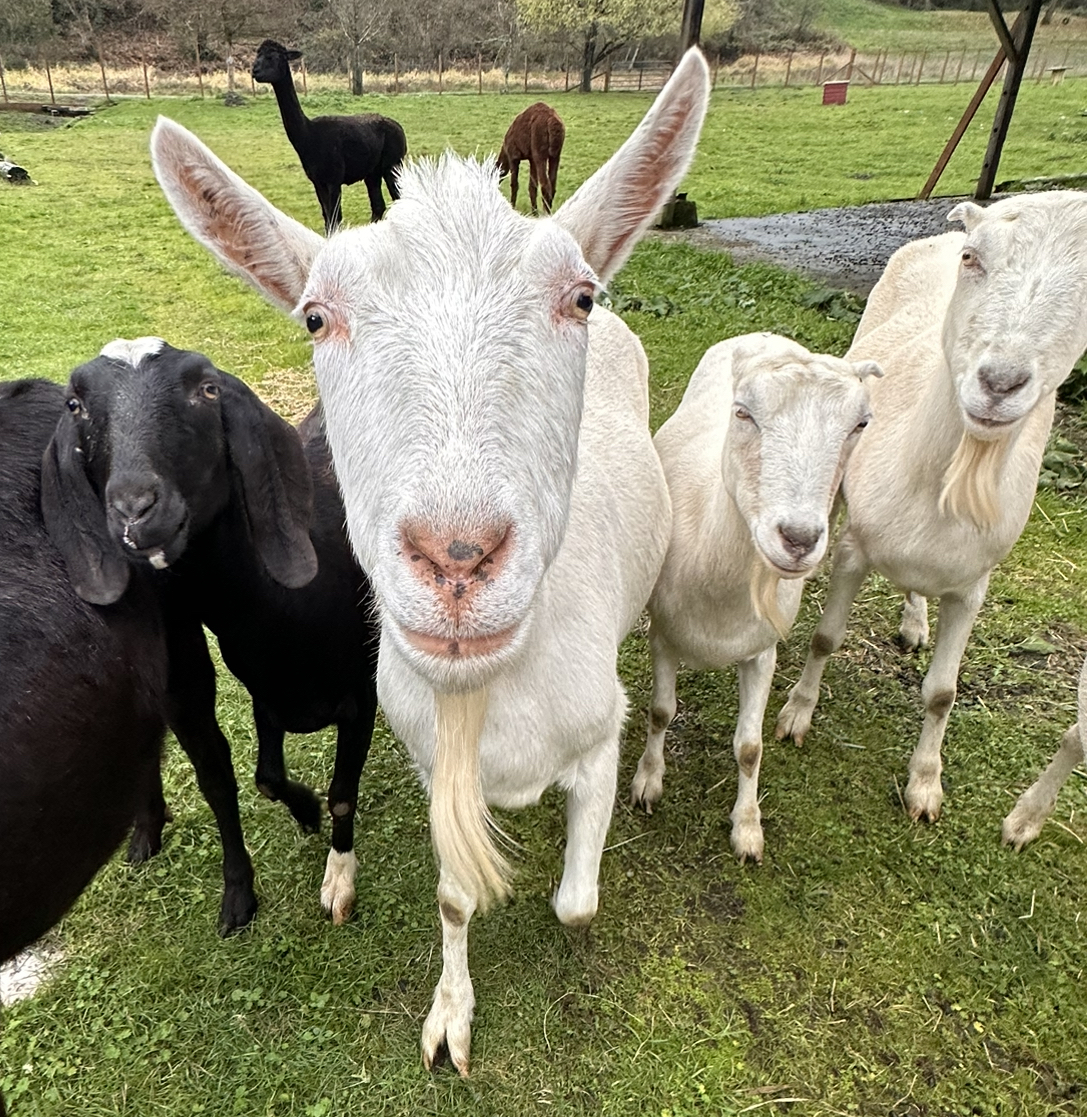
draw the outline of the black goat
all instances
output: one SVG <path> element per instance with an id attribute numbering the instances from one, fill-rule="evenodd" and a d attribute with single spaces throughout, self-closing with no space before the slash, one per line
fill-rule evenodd
<path id="1" fill-rule="evenodd" d="M 380 220 L 386 209 L 381 187 L 383 180 L 393 200 L 400 198 L 395 175 L 407 151 L 406 137 L 400 123 L 377 114 L 307 118 L 300 105 L 289 63 L 303 55 L 270 39 L 261 42 L 252 69 L 253 80 L 271 84 L 276 97 L 285 131 L 315 189 L 324 217 L 326 233 L 332 233 L 341 223 L 341 186 L 364 181 L 368 192 L 372 221 Z"/>
<path id="2" fill-rule="evenodd" d="M 283 800 L 306 831 L 319 829 L 320 805 L 312 790 L 287 778 L 283 755 L 284 732 L 311 732 L 336 723 L 338 730 L 335 770 L 328 796 L 333 838 L 321 898 L 337 923 L 347 918 L 354 900 L 353 825 L 360 777 L 370 743 L 376 709 L 375 679 L 378 639 L 369 583 L 353 559 L 344 530 L 345 517 L 318 414 L 310 416 L 298 432 L 263 404 L 247 386 L 197 353 L 176 350 L 156 337 L 108 344 L 98 358 L 74 370 L 69 385 L 69 434 L 82 452 L 70 461 L 67 483 L 98 494 L 86 513 L 81 544 L 64 552 L 72 581 L 89 601 L 111 601 L 123 592 L 133 569 L 157 568 L 170 652 L 167 720 L 196 767 L 198 782 L 217 818 L 224 849 L 224 892 L 219 929 L 224 934 L 248 924 L 257 909 L 252 867 L 243 842 L 229 745 L 215 720 L 215 677 L 201 622 L 217 634 L 225 663 L 251 693 L 259 746 L 256 784 L 267 798 Z M 129 859 L 140 861 L 158 850 L 166 814 L 160 783 L 151 783 L 133 835 Z M 96 575 L 89 551 L 107 556 Z"/>
<path id="3" fill-rule="evenodd" d="M 0 383 L 0 962 L 9 959 L 59 920 L 126 835 L 157 763 L 165 725 L 163 710 L 167 673 L 165 638 L 155 596 L 144 576 L 131 579 L 125 592 L 106 608 L 89 604 L 72 589 L 59 548 L 69 545 L 77 524 L 69 515 L 82 494 L 56 484 L 74 448 L 63 433 L 65 396 L 61 386 L 37 379 Z"/>

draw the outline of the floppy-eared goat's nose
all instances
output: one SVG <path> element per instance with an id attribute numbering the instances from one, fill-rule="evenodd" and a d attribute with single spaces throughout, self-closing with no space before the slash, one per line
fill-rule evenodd
<path id="1" fill-rule="evenodd" d="M 109 498 L 110 505 L 122 518 L 131 523 L 139 522 L 154 506 L 158 499 L 157 489 L 152 485 L 130 484 L 110 487 Z"/>

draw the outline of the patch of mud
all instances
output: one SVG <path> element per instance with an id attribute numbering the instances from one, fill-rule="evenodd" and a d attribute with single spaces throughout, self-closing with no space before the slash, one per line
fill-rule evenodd
<path id="1" fill-rule="evenodd" d="M 727 251 L 736 263 L 764 262 L 798 271 L 822 283 L 866 297 L 881 274 L 891 254 L 908 241 L 960 228 L 958 224 L 948 225 L 946 215 L 961 198 L 942 198 L 933 200 L 889 202 L 757 217 L 709 220 L 679 235 L 695 246 Z"/>
<path id="2" fill-rule="evenodd" d="M 49 977 L 64 957 L 62 948 L 54 941 L 42 940 L 0 966 L 0 1005 L 7 1006 L 32 996 Z"/>

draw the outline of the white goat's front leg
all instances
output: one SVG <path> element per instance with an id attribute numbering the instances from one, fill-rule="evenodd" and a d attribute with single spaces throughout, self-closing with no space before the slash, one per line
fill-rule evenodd
<path id="1" fill-rule="evenodd" d="M 567 791 L 567 837 L 563 875 L 553 900 L 553 907 L 560 922 L 571 927 L 587 926 L 595 916 L 598 905 L 598 882 L 601 859 L 616 795 L 619 740 L 622 717 L 620 713 L 614 732 L 595 750 L 579 763 L 574 783 Z"/>
<path id="2" fill-rule="evenodd" d="M 451 1061 L 463 1078 L 468 1076 L 470 1058 L 471 1026 L 474 1010 L 474 993 L 468 965 L 468 925 L 475 908 L 475 904 L 444 869 L 440 873 L 438 896 L 442 927 L 442 945 L 443 967 L 429 1014 L 423 1028 L 421 1045 L 423 1062 L 428 1070 L 432 1068 L 443 1047 L 447 1050 Z"/>
<path id="3" fill-rule="evenodd" d="M 749 859 L 762 863 L 764 841 L 758 797 L 758 780 L 761 761 L 763 722 L 776 662 L 776 644 L 753 658 L 738 663 L 739 699 L 738 719 L 734 739 L 734 754 L 738 768 L 738 788 L 736 801 L 731 816 L 732 823 L 731 840 L 733 851 L 742 864 Z"/>
<path id="4" fill-rule="evenodd" d="M 820 682 L 827 659 L 839 648 L 844 639 L 851 606 L 870 568 L 851 541 L 848 532 L 841 537 L 835 553 L 827 601 L 820 620 L 811 640 L 810 650 L 800 678 L 791 690 L 789 696 L 778 717 L 775 734 L 778 739 L 792 737 L 799 745 L 810 729 L 814 709 L 818 699 Z"/>
<path id="5" fill-rule="evenodd" d="M 921 647 L 927 647 L 929 640 L 928 603 L 926 597 L 910 591 L 905 598 L 899 632 L 901 643 L 904 649 L 911 652 Z"/>
<path id="6" fill-rule="evenodd" d="M 925 709 L 925 717 L 919 742 L 911 758 L 905 798 L 907 811 L 913 820 L 935 820 L 939 818 L 943 796 L 941 781 L 941 745 L 957 690 L 957 675 L 966 644 L 986 593 L 989 578 L 987 574 L 962 596 L 944 594 L 939 603 L 937 636 L 931 664 L 922 685 L 922 698 Z"/>
<path id="7" fill-rule="evenodd" d="M 1018 852 L 1036 838 L 1055 807 L 1058 792 L 1070 773 L 1085 759 L 1084 740 L 1080 722 L 1064 732 L 1060 748 L 1038 780 L 1020 796 L 1014 808 L 1004 819 L 1002 830 L 1003 844 L 1013 846 Z"/>
<path id="8" fill-rule="evenodd" d="M 676 714 L 676 682 L 679 660 L 669 645 L 655 630 L 651 623 L 649 637 L 653 674 L 653 689 L 648 721 L 646 746 L 631 784 L 631 805 L 642 805 L 649 814 L 662 796 L 665 767 L 664 746 L 666 730 Z"/>

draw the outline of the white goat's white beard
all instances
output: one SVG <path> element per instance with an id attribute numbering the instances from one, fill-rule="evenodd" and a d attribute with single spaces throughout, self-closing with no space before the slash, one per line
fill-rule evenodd
<path id="1" fill-rule="evenodd" d="M 1007 438 L 981 440 L 965 431 L 945 472 L 938 506 L 941 513 L 969 520 L 981 531 L 991 529 L 1000 517 L 996 495 L 1008 443 Z"/>
<path id="2" fill-rule="evenodd" d="M 769 622 L 783 640 L 786 636 L 790 627 L 781 611 L 778 601 L 778 592 L 779 576 L 756 557 L 751 576 L 750 587 L 752 606 L 757 616 Z"/>

